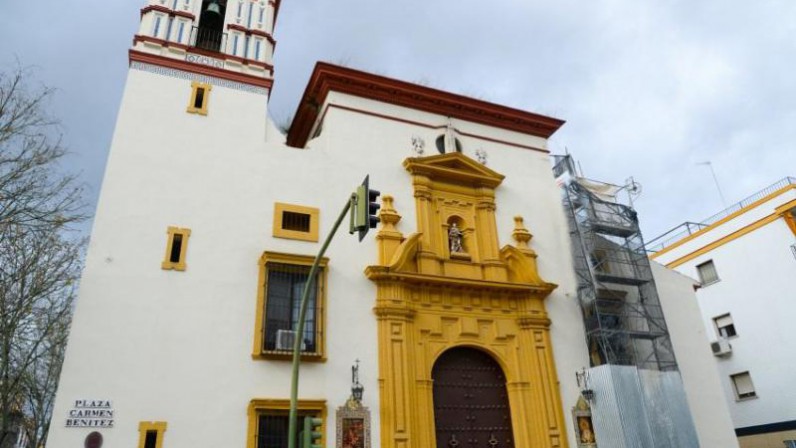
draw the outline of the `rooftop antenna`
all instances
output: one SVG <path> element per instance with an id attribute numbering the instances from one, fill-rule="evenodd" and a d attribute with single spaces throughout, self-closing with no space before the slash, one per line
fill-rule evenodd
<path id="1" fill-rule="evenodd" d="M 631 208 L 633 208 L 634 197 L 635 198 L 639 197 L 642 191 L 642 185 L 636 181 L 633 176 L 630 176 L 625 182 L 623 189 L 625 189 L 628 195 L 629 203 Z"/>
<path id="2" fill-rule="evenodd" d="M 699 162 L 695 165 L 707 165 L 710 170 L 716 187 L 721 199 L 723 205 L 726 210 L 727 206 L 727 203 L 719 184 L 714 170 L 711 162 L 709 161 Z"/>

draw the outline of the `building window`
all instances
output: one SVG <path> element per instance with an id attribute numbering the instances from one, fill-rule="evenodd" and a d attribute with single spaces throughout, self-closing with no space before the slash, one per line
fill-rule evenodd
<path id="1" fill-rule="evenodd" d="M 737 400 L 742 400 L 754 398 L 757 398 L 756 392 L 749 372 L 738 373 L 730 376 L 735 392 Z"/>
<path id="2" fill-rule="evenodd" d="M 274 220 L 273 237 L 301 240 L 304 241 L 317 242 L 319 237 L 319 209 L 315 208 L 281 203 L 275 203 L 274 210 Z"/>
<path id="3" fill-rule="evenodd" d="M 718 282 L 720 280 L 719 278 L 713 261 L 710 260 L 706 262 L 701 264 L 696 267 L 702 285 L 707 285 Z"/>
<path id="4" fill-rule="evenodd" d="M 734 324 L 733 320 L 730 314 L 725 315 L 713 318 L 715 326 L 720 337 L 725 338 L 725 339 L 737 336 L 737 333 Z"/>
<path id="5" fill-rule="evenodd" d="M 260 259 L 260 268 L 258 300 L 256 315 L 256 329 L 253 356 L 257 358 L 290 359 L 296 338 L 300 337 L 302 357 L 309 361 L 324 361 L 324 333 L 326 293 L 326 275 L 328 259 L 323 258 L 310 290 L 304 330 L 301 336 L 297 335 L 301 296 L 309 278 L 309 272 L 314 261 L 314 256 L 292 255 L 266 251 Z"/>
<path id="6" fill-rule="evenodd" d="M 177 40 L 178 43 L 182 43 L 184 34 L 185 22 L 180 20 L 179 24 Z"/>
<path id="7" fill-rule="evenodd" d="M 258 39 L 256 39 L 255 42 L 255 55 L 254 59 L 259 61 L 260 57 L 261 45 L 261 41 Z"/>
<path id="8" fill-rule="evenodd" d="M 249 421 L 249 430 L 247 448 L 282 448 L 287 446 L 288 424 L 288 417 L 290 400 L 282 399 L 255 399 L 250 402 L 248 411 Z M 326 420 L 326 400 L 298 400 L 298 409 L 297 442 L 299 433 L 303 428 L 303 418 L 308 417 L 321 418 L 323 422 L 321 432 L 324 434 L 321 441 L 321 446 L 325 446 Z"/>
<path id="9" fill-rule="evenodd" d="M 160 15 L 157 15 L 153 26 L 153 37 L 157 38 L 159 37 L 159 33 L 161 21 L 162 20 Z"/>
<path id="10" fill-rule="evenodd" d="M 168 227 L 167 231 L 168 237 L 165 256 L 161 267 L 166 270 L 173 270 L 184 271 L 186 268 L 186 259 L 188 240 L 192 231 L 186 228 Z"/>
<path id="11" fill-rule="evenodd" d="M 167 427 L 167 422 L 140 422 L 139 427 L 139 448 L 162 448 L 164 435 Z"/>
<path id="12" fill-rule="evenodd" d="M 208 113 L 208 105 L 210 92 L 212 89 L 212 85 L 206 83 L 192 82 L 192 92 L 190 102 L 187 109 L 187 112 L 206 116 Z"/>

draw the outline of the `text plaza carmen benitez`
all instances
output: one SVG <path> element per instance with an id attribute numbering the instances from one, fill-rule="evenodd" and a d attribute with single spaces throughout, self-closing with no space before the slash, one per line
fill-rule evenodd
<path id="1" fill-rule="evenodd" d="M 66 427 L 111 428 L 114 424 L 114 411 L 110 400 L 75 400 L 73 408 L 69 410 L 66 422 Z"/>

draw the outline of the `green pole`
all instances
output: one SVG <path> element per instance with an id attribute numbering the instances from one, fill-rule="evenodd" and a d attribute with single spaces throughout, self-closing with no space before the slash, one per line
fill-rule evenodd
<path id="1" fill-rule="evenodd" d="M 349 198 L 316 257 L 312 266 L 302 294 L 298 324 L 296 332 L 297 336 L 294 341 L 291 386 L 291 391 L 289 419 L 288 448 L 296 448 L 297 410 L 299 370 L 300 363 L 301 339 L 304 329 L 305 319 L 308 303 L 308 296 L 321 260 L 343 220 L 350 209 L 351 205 L 351 199 Z"/>

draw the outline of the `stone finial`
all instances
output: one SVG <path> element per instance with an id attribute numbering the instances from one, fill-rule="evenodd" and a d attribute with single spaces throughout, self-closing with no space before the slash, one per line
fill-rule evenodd
<path id="1" fill-rule="evenodd" d="M 513 238 L 517 243 L 517 248 L 522 249 L 530 249 L 528 244 L 532 238 L 532 234 L 525 228 L 524 222 L 524 218 L 521 216 L 514 216 L 515 228 L 512 234 Z"/>
<path id="2" fill-rule="evenodd" d="M 401 220 L 401 216 L 397 212 L 394 207 L 393 202 L 394 198 L 389 195 L 382 195 L 382 206 L 379 215 L 381 225 L 376 236 L 378 242 L 379 252 L 379 265 L 387 265 L 395 252 L 403 240 L 403 234 L 396 228 L 396 224 Z"/>
<path id="3" fill-rule="evenodd" d="M 402 218 L 395 209 L 393 204 L 394 198 L 389 195 L 382 195 L 382 206 L 380 210 L 379 216 L 381 224 L 381 231 L 397 231 L 395 226 Z"/>

